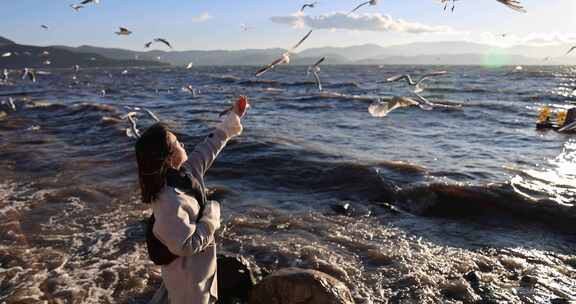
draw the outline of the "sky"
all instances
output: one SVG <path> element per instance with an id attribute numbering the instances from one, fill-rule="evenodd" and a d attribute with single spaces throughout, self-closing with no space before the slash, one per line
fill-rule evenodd
<path id="1" fill-rule="evenodd" d="M 328 46 L 336 47 L 367 44 L 386 46 L 425 41 L 470 41 L 502 46 L 509 46 L 521 44 L 550 44 L 576 42 L 576 0 L 520 0 L 528 12 L 519 14 L 494 0 L 457 0 L 454 13 L 444 12 L 438 0 L 383 0 L 375 6 L 366 5 L 354 14 L 346 17 L 346 13 L 364 0 L 320 0 L 315 8 L 305 10 L 303 15 L 298 13 L 301 6 L 312 1 L 282 0 L 101 0 L 99 4 L 90 4 L 76 13 L 69 5 L 81 1 L 61 0 L 2 0 L 0 12 L 0 35 L 21 44 L 42 45 L 63 45 L 74 46 L 87 45 L 144 50 L 144 43 L 156 37 L 167 38 L 177 50 L 187 50 L 287 48 L 294 44 L 311 28 L 316 30 L 301 49 Z M 129 28 L 134 33 L 129 36 L 118 36 L 114 34 L 120 26 Z M 241 31 L 241 23 L 249 27 L 247 31 Z M 43 29 L 40 25 L 48 25 L 48 30 Z"/>

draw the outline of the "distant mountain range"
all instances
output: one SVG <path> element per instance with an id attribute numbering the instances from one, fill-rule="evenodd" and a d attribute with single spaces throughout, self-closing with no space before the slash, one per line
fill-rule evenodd
<path id="1" fill-rule="evenodd" d="M 309 65 L 324 56 L 328 57 L 324 64 L 354 64 L 377 65 L 400 64 L 443 65 L 563 65 L 576 64 L 576 51 L 573 56 L 565 55 L 570 45 L 536 47 L 530 46 L 517 46 L 509 48 L 501 48 L 477 43 L 448 41 L 449 42 L 424 42 L 385 47 L 374 44 L 369 44 L 347 47 L 327 47 L 306 49 L 292 56 L 291 65 Z M 132 66 L 136 65 L 149 66 L 168 64 L 182 66 L 192 62 L 196 65 L 243 65 L 260 66 L 271 62 L 287 50 L 281 49 L 212 50 L 204 51 L 165 51 L 153 50 L 143 52 L 123 49 L 88 46 L 73 47 L 61 46 L 40 47 L 20 45 L 0 36 L 0 55 L 6 52 L 16 52 L 19 56 L 0 57 L 0 67 L 16 68 L 45 66 L 45 60 L 51 60 L 51 67 L 69 67 L 75 64 L 83 66 Z M 39 55 L 45 50 L 51 54 L 47 56 Z"/>
<path id="2" fill-rule="evenodd" d="M 84 53 L 67 50 L 59 47 L 44 47 L 21 45 L 0 36 L 0 68 L 19 69 L 26 67 L 33 68 L 70 68 L 76 65 L 84 67 L 110 67 L 153 66 L 163 66 L 168 64 L 162 62 L 156 61 L 136 60 L 133 58 L 129 60 L 118 60 L 107 57 L 97 53 Z M 9 55 L 4 58 L 4 54 Z"/>

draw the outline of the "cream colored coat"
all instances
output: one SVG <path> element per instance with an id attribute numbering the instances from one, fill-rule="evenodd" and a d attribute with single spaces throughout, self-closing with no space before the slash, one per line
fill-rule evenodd
<path id="1" fill-rule="evenodd" d="M 171 263 L 161 267 L 162 271 L 163 286 L 165 286 L 170 304 L 205 304 L 214 302 L 218 298 L 216 267 L 216 247 L 214 241 L 214 233 L 220 226 L 220 207 L 217 201 L 211 201 L 207 203 L 199 222 L 197 220 L 199 213 L 199 203 L 194 197 L 190 196 L 175 188 L 167 186 L 162 189 L 157 199 L 152 205 L 154 215 L 156 220 L 153 229 L 154 234 L 171 252 L 179 257 Z M 191 172 L 204 186 L 203 177 L 228 140 L 226 133 L 216 128 L 203 142 L 197 145 L 195 149 L 189 156 L 189 167 Z M 162 291 L 159 291 L 152 302 L 159 303 L 167 303 L 166 299 L 161 300 L 157 298 Z"/>

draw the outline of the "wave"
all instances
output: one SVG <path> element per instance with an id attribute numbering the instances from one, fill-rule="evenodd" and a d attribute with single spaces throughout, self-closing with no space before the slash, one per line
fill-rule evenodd
<path id="1" fill-rule="evenodd" d="M 508 217 L 517 220 L 543 224 L 567 231 L 576 232 L 573 224 L 576 220 L 576 207 L 563 205 L 549 199 L 532 200 L 516 192 L 509 183 L 493 184 L 478 186 L 441 183 L 421 185 L 406 188 L 396 193 L 394 205 L 410 213 L 424 216 L 447 217 L 455 218 L 484 217 L 492 218 Z"/>

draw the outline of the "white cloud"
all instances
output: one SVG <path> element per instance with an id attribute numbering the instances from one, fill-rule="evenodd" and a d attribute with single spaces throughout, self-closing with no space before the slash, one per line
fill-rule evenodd
<path id="1" fill-rule="evenodd" d="M 212 19 L 212 16 L 210 15 L 206 12 L 205 12 L 201 14 L 202 15 L 192 17 L 192 21 L 195 22 L 199 22 L 197 23 L 208 21 L 206 20 Z"/>
<path id="2" fill-rule="evenodd" d="M 537 33 L 531 33 L 523 35 L 515 34 L 497 34 L 489 32 L 484 32 L 479 34 L 480 41 L 476 40 L 474 42 L 478 42 L 503 47 L 508 47 L 517 45 L 534 46 L 551 46 L 565 44 L 571 44 L 576 43 L 576 33 L 545 32 Z"/>
<path id="3" fill-rule="evenodd" d="M 388 15 L 383 15 L 379 13 L 356 15 L 358 14 L 349 15 L 342 13 L 332 13 L 318 16 L 307 16 L 300 14 L 296 14 L 289 16 L 275 16 L 270 18 L 272 22 L 280 24 L 287 24 L 297 28 L 301 28 L 307 26 L 313 29 L 340 29 L 360 31 L 388 32 L 386 31 L 414 33 L 416 34 L 425 33 L 441 33 L 454 32 L 454 30 L 447 26 L 435 26 L 414 22 L 406 21 L 402 19 L 395 19 Z"/>

